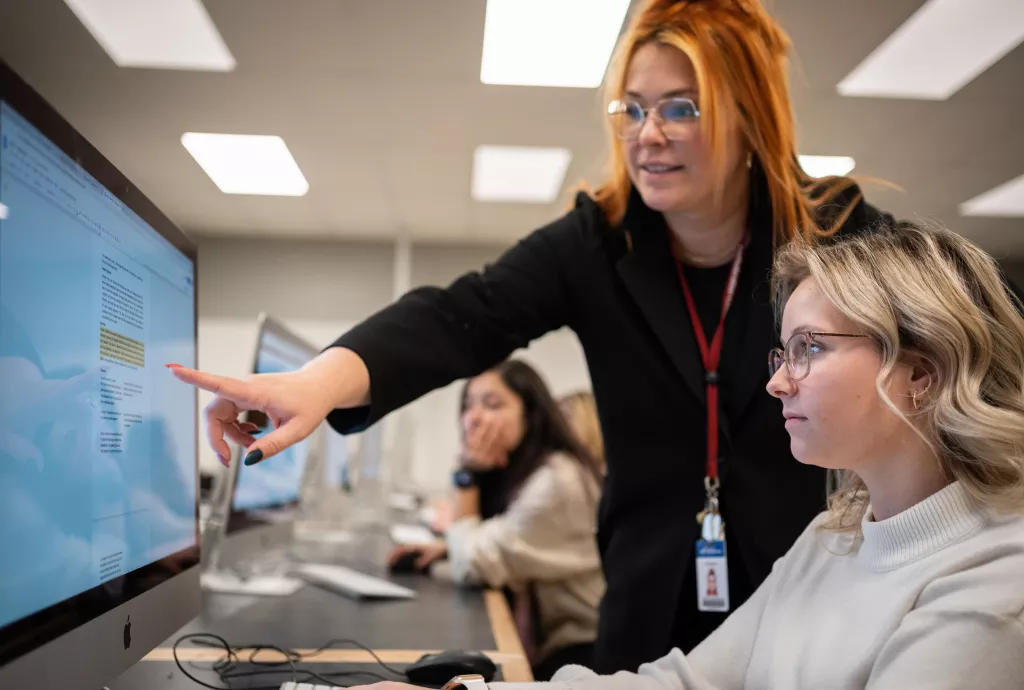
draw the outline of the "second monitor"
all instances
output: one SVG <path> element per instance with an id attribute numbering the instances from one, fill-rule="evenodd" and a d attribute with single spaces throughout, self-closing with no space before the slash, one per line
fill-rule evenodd
<path id="1" fill-rule="evenodd" d="M 214 563 L 232 564 L 271 548 L 283 546 L 291 542 L 293 523 L 297 516 L 301 497 L 310 467 L 319 434 L 315 433 L 309 438 L 260 463 L 249 466 L 243 465 L 245 450 L 237 447 L 233 453 L 230 470 L 215 501 L 213 533 L 208 543 Z M 255 374 L 282 373 L 298 369 L 318 354 L 318 349 L 272 317 L 261 315 L 251 372 Z M 261 428 L 254 436 L 258 438 L 271 430 L 270 420 L 262 413 L 249 411 L 244 418 Z"/>

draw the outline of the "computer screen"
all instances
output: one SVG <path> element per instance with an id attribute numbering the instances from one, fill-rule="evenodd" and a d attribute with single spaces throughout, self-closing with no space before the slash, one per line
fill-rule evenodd
<path id="1" fill-rule="evenodd" d="M 239 467 L 232 505 L 232 512 L 255 512 L 298 503 L 312 441 L 308 439 L 290 447 L 274 457 L 255 465 Z M 317 354 L 317 349 L 270 317 L 262 317 L 253 372 L 259 374 L 280 373 L 299 369 Z M 272 427 L 264 415 L 250 413 L 248 418 L 264 428 L 253 435 L 258 438 L 269 432 Z"/>
<path id="2" fill-rule="evenodd" d="M 323 461 L 323 474 L 321 478 L 327 488 L 334 490 L 348 489 L 347 477 L 349 460 L 349 450 L 347 437 L 340 434 L 328 427 L 323 432 L 321 450 Z"/>
<path id="3" fill-rule="evenodd" d="M 28 119 L 11 93 L 24 86 L 9 72 L 3 71 L 0 104 L 0 555 L 0 667 L 142 594 L 198 562 L 196 395 L 169 375 L 164 363 L 196 364 L 194 248 L 172 225 L 174 244 L 123 200 L 140 194 L 111 168 L 103 167 L 107 178 L 120 180 L 116 188 L 103 183 Z M 102 165 L 110 166 L 65 124 L 61 142 Z M 24 94 L 19 97 L 41 122 L 57 128 L 57 116 Z M 149 205 L 139 203 L 146 215 L 159 214 Z"/>

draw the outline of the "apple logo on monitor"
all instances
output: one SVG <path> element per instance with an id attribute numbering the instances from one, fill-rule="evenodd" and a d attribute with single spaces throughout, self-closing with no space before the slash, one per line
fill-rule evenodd
<path id="1" fill-rule="evenodd" d="M 129 615 L 124 627 L 123 632 L 123 639 L 124 649 L 127 650 L 129 649 L 131 642 L 131 628 L 130 615 Z"/>

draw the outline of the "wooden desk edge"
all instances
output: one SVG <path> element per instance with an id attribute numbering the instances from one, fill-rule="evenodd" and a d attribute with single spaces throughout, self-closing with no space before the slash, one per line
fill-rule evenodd
<path id="1" fill-rule="evenodd" d="M 486 607 L 496 645 L 500 653 L 509 655 L 509 659 L 501 663 L 503 679 L 510 682 L 530 682 L 534 680 L 532 669 L 520 639 L 506 598 L 503 592 L 498 590 L 486 590 L 484 594 Z"/>
<path id="2" fill-rule="evenodd" d="M 483 650 L 493 661 L 501 666 L 504 680 L 510 682 L 530 682 L 534 680 L 531 667 L 515 626 L 513 617 L 503 592 L 496 590 L 485 590 L 484 595 L 486 608 L 497 650 Z M 376 659 L 365 650 L 330 649 L 319 653 L 310 660 L 320 663 L 375 663 Z M 383 663 L 409 664 L 414 662 L 426 653 L 435 653 L 440 650 L 373 650 Z M 215 648 L 184 647 L 178 650 L 178 658 L 182 661 L 215 661 L 223 657 L 224 651 Z M 143 658 L 147 661 L 174 661 L 172 648 L 157 648 Z M 276 652 L 261 652 L 261 660 L 272 661 Z M 315 649 L 297 649 L 296 652 L 305 656 L 314 653 Z M 243 660 L 249 655 L 241 652 Z"/>
<path id="3" fill-rule="evenodd" d="M 376 663 L 376 660 L 368 651 L 345 649 L 329 649 L 302 660 L 314 663 Z M 415 662 L 425 654 L 436 653 L 442 650 L 374 650 L 374 654 L 385 663 L 407 664 Z M 178 650 L 179 661 L 210 662 L 224 658 L 224 649 L 192 647 L 183 647 Z M 144 657 L 143 661 L 174 661 L 173 648 L 156 648 Z M 495 650 L 482 651 L 497 664 L 504 664 L 521 660 L 519 655 L 503 653 Z M 259 660 L 268 662 L 284 659 L 279 653 L 267 650 L 260 651 Z M 304 656 L 312 655 L 316 649 L 293 649 L 297 653 Z M 252 650 L 237 650 L 238 655 L 244 660 L 248 658 Z"/>

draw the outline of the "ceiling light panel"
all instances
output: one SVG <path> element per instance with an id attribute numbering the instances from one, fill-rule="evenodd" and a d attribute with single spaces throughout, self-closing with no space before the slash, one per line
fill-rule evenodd
<path id="1" fill-rule="evenodd" d="M 567 149 L 559 148 L 494 146 L 478 146 L 475 151 L 471 193 L 474 200 L 488 202 L 551 203 L 556 199 L 563 185 L 572 153 Z"/>
<path id="2" fill-rule="evenodd" d="M 480 79 L 484 84 L 563 87 L 597 88 L 600 84 L 629 6 L 629 0 L 487 0 Z"/>
<path id="3" fill-rule="evenodd" d="M 309 185 L 284 141 L 277 136 L 198 133 L 183 134 L 181 141 L 184 146 L 223 193 L 231 194 L 290 196 L 304 196 L 308 191 Z"/>
<path id="4" fill-rule="evenodd" d="M 965 202 L 960 205 L 960 214 L 966 216 L 1013 217 L 1024 217 L 1024 174 L 1004 183 Z"/>
<path id="5" fill-rule="evenodd" d="M 121 67 L 213 71 L 229 71 L 234 69 L 236 62 L 200 0 L 64 0 L 69 7 L 116 64 Z"/>
<path id="6" fill-rule="evenodd" d="M 852 157 L 840 156 L 808 155 L 800 155 L 798 159 L 801 167 L 809 176 L 817 178 L 832 176 L 843 176 L 851 172 L 855 166 L 855 161 Z"/>
<path id="7" fill-rule="evenodd" d="M 1020 0 L 929 0 L 837 85 L 838 93 L 847 96 L 940 100 L 947 99 L 981 74 L 1024 40 L 1024 3 Z"/>

